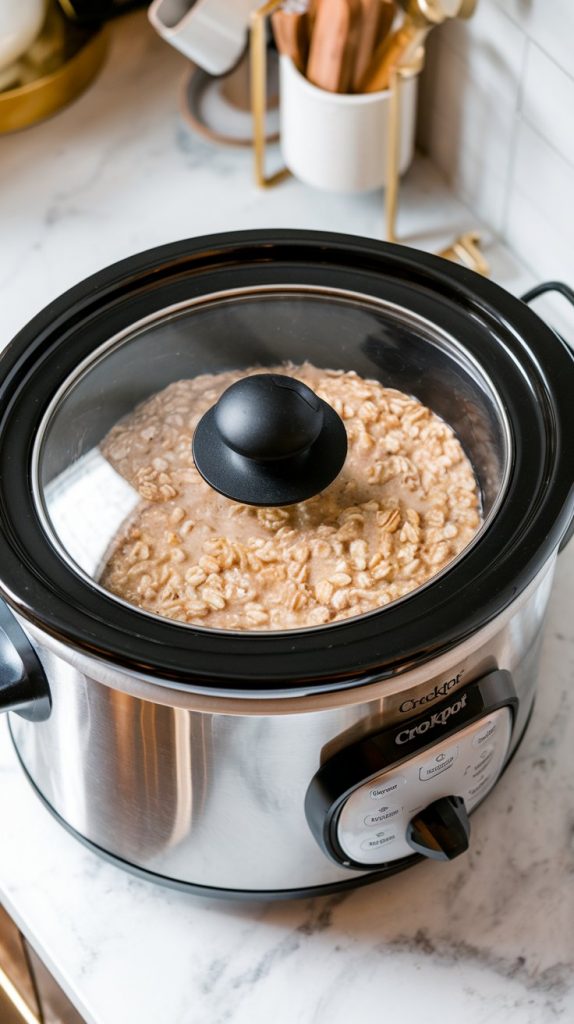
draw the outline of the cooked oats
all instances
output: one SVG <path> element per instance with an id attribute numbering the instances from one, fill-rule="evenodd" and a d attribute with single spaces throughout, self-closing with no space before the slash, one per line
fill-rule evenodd
<path id="1" fill-rule="evenodd" d="M 320 495 L 286 508 L 257 508 L 232 502 L 209 488 L 195 468 L 192 455 L 192 437 L 199 419 L 229 385 L 254 370 L 205 375 L 171 384 L 113 427 L 101 445 L 102 452 L 116 470 L 138 490 L 141 500 L 134 514 L 114 540 L 99 582 L 111 592 L 144 610 L 180 621 L 221 629 L 290 629 L 324 624 L 368 612 L 403 597 L 443 569 L 468 545 L 481 524 L 479 490 L 471 465 L 451 427 L 413 397 L 351 372 L 319 370 L 308 363 L 258 371 L 286 373 L 303 381 L 343 416 L 349 443 L 347 459 L 339 477 Z"/>

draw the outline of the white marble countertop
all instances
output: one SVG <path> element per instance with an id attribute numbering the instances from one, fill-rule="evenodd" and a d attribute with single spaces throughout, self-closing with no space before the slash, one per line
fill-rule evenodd
<path id="1" fill-rule="evenodd" d="M 90 1024 L 333 1024 L 356 1020 L 389 1019 L 434 1024 L 532 1024 L 574 1020 L 574 726 L 574 543 L 560 560 L 548 621 L 537 706 L 526 739 L 507 773 L 474 818 L 472 850 L 451 865 L 424 864 L 391 880 L 347 894 L 302 901 L 262 904 L 208 901 L 168 891 L 134 878 L 100 860 L 67 834 L 40 804 L 19 769 L 3 721 L 0 725 L 0 898 Z M 184 62 L 155 38 L 140 15 L 116 25 L 111 59 L 97 84 L 76 104 L 43 126 L 0 141 L 0 346 L 49 300 L 88 273 L 140 249 L 183 236 L 244 227 L 283 226 L 340 230 L 377 237 L 382 231 L 382 199 L 377 194 L 350 199 L 316 193 L 293 181 L 263 194 L 252 185 L 249 153 L 213 148 L 191 136 L 177 118 L 176 93 Z M 470 212 L 448 194 L 433 168 L 420 158 L 408 175 L 402 192 L 400 228 L 404 241 L 433 250 L 476 223 Z M 533 281 L 502 246 L 492 243 L 488 251 L 495 279 L 517 292 Z"/>

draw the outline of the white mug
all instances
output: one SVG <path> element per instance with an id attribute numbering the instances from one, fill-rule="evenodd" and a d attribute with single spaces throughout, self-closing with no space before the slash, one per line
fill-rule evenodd
<path id="1" fill-rule="evenodd" d="M 38 36 L 44 20 L 45 12 L 45 0 L 0 0 L 0 71 L 8 68 L 22 56 Z"/>
<path id="2" fill-rule="evenodd" d="M 164 39 L 209 74 L 218 76 L 228 73 L 239 60 L 246 45 L 250 14 L 260 4 L 262 0 L 154 0 L 149 9 L 148 16 L 153 27 Z"/>
<path id="3" fill-rule="evenodd" d="M 321 189 L 340 192 L 360 192 L 384 187 L 386 182 L 387 155 L 391 94 L 389 90 L 363 94 L 342 94 L 329 92 L 316 87 L 298 71 L 289 57 L 282 56 L 280 63 L 280 109 L 282 154 L 288 168 L 300 180 Z M 413 158 L 416 113 L 417 77 L 402 79 L 399 87 L 401 117 L 399 159 L 399 174 L 404 173 Z"/>

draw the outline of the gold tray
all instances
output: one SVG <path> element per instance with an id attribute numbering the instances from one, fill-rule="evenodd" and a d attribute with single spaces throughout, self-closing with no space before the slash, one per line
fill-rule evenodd
<path id="1" fill-rule="evenodd" d="M 76 98 L 93 80 L 103 63 L 107 51 L 108 35 L 106 29 L 86 30 L 69 24 L 55 7 L 51 7 L 39 37 L 19 63 L 24 84 L 0 91 L 0 133 L 9 133 L 32 125 L 52 115 Z"/>

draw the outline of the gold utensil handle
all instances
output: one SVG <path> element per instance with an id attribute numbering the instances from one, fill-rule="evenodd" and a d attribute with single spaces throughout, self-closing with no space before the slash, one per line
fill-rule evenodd
<path id="1" fill-rule="evenodd" d="M 361 86 L 361 92 L 372 92 L 385 90 L 390 87 L 392 73 L 394 69 L 410 63 L 416 55 L 418 49 L 425 39 L 430 29 L 430 25 L 420 26 L 407 17 L 398 30 L 382 41 L 377 50 Z"/>

